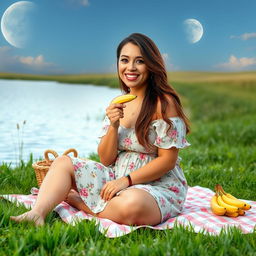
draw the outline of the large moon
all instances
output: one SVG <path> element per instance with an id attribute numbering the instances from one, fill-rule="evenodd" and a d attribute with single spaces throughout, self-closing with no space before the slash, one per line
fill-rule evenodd
<path id="1" fill-rule="evenodd" d="M 186 19 L 183 24 L 184 24 L 185 31 L 187 38 L 187 40 L 191 43 L 196 43 L 202 38 L 203 34 L 203 27 L 201 23 L 198 20 L 194 19 Z"/>
<path id="2" fill-rule="evenodd" d="M 5 11 L 2 17 L 1 22 L 1 30 L 3 35 L 7 42 L 13 46 L 18 48 L 22 48 L 26 47 L 30 39 L 31 35 L 32 23 L 31 18 L 33 13 L 35 9 L 35 4 L 29 1 L 19 1 L 9 6 Z"/>

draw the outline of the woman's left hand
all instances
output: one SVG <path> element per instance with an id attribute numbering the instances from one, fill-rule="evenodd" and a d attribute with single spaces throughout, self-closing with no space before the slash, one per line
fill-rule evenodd
<path id="1" fill-rule="evenodd" d="M 106 201 L 111 200 L 115 195 L 117 193 L 123 189 L 127 188 L 129 184 L 127 177 L 121 177 L 123 178 L 119 178 L 119 179 L 107 182 L 103 187 L 100 194 L 101 198 Z"/>

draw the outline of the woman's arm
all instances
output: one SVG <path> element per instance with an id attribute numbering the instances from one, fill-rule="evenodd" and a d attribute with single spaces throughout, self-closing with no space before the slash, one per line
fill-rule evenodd
<path id="1" fill-rule="evenodd" d="M 112 164 L 115 160 L 117 156 L 118 152 L 118 130 L 120 123 L 120 118 L 123 118 L 123 108 L 126 106 L 123 104 L 110 104 L 110 105 L 106 110 L 106 114 L 108 117 L 110 121 L 110 125 L 107 132 L 105 136 L 103 136 L 99 144 L 98 149 L 98 153 L 100 160 L 100 161 L 103 165 L 108 166 Z"/>
<path id="2" fill-rule="evenodd" d="M 144 166 L 130 173 L 131 180 L 133 185 L 137 184 L 141 184 L 156 180 L 163 176 L 166 173 L 174 168 L 178 157 L 178 153 L 179 149 L 173 147 L 169 149 L 158 149 L 158 157 L 148 163 Z M 129 186 L 128 178 L 124 176 L 118 179 L 111 181 L 107 182 L 103 187 L 100 194 L 103 200 L 107 201 L 112 199 L 116 193 L 125 188 Z"/>
<path id="3" fill-rule="evenodd" d="M 118 152 L 117 148 L 118 144 L 118 128 L 116 128 L 110 125 L 109 127 L 106 135 L 102 137 L 102 138 L 98 146 L 98 153 L 100 160 L 100 161 L 103 165 L 108 166 L 112 164 L 115 160 L 117 156 Z"/>
<path id="4" fill-rule="evenodd" d="M 169 149 L 164 149 L 158 148 L 158 157 L 154 159 L 142 167 L 134 171 L 130 174 L 130 176 L 132 180 L 132 184 L 141 184 L 153 181 L 158 179 L 166 173 L 174 168 L 178 157 L 179 148 L 173 147 Z"/>

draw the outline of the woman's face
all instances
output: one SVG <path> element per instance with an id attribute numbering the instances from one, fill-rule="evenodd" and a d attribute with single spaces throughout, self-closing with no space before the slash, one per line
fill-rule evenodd
<path id="1" fill-rule="evenodd" d="M 124 83 L 125 85 L 131 89 L 135 87 L 138 87 L 147 86 L 147 82 L 149 74 L 147 67 L 144 62 L 141 52 L 138 46 L 134 44 L 130 43 L 126 43 L 121 50 L 120 55 L 118 62 L 118 71 L 120 78 Z"/>

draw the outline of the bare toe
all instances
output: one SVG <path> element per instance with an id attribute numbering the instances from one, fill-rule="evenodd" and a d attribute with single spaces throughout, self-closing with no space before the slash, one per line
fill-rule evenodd
<path id="1" fill-rule="evenodd" d="M 44 225 L 44 218 L 40 215 L 31 211 L 29 211 L 21 215 L 17 216 L 10 216 L 10 219 L 14 221 L 19 223 L 20 222 L 33 222 L 36 226 L 40 226 Z"/>
<path id="2" fill-rule="evenodd" d="M 26 219 L 26 217 L 27 213 L 22 214 L 17 216 L 10 216 L 10 219 L 16 221 L 17 222 L 21 222 Z"/>

